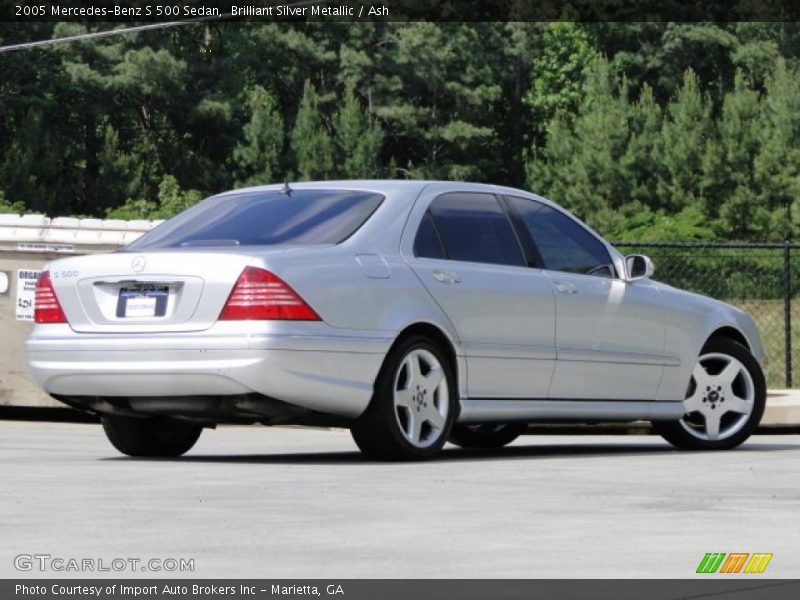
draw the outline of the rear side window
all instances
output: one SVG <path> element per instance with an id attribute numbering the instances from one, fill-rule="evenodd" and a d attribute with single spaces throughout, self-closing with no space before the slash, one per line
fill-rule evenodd
<path id="1" fill-rule="evenodd" d="M 561 212 L 534 200 L 515 197 L 506 198 L 529 232 L 544 264 L 544 268 L 551 270 L 610 277 L 614 276 L 613 264 L 605 245 L 582 226 Z"/>
<path id="2" fill-rule="evenodd" d="M 496 197 L 490 194 L 470 193 L 449 193 L 437 197 L 430 206 L 426 219 L 430 218 L 435 228 L 427 225 L 424 218 L 418 233 L 418 238 L 415 242 L 415 254 L 420 257 L 437 258 L 442 257 L 423 253 L 425 248 L 435 255 L 436 243 L 421 241 L 426 237 L 431 240 L 429 230 L 437 231 L 447 259 L 451 260 L 517 266 L 525 266 L 525 261 L 522 251 L 507 215 L 501 208 Z"/>
<path id="3" fill-rule="evenodd" d="M 446 257 L 438 232 L 437 232 L 430 212 L 426 212 L 420 225 L 414 244 L 414 252 L 415 256 L 428 258 L 443 259 Z"/>
<path id="4" fill-rule="evenodd" d="M 204 246 L 249 245 L 316 245 L 337 244 L 348 238 L 366 222 L 383 200 L 383 195 L 366 192 L 339 190 L 310 190 L 298 189 L 288 195 L 275 191 L 241 193 L 209 198 L 181 213 L 129 245 L 125 250 L 138 251 L 150 249 Z"/>

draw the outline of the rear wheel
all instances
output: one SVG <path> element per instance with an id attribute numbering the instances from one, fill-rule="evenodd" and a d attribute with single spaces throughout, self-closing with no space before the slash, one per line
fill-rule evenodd
<path id="1" fill-rule="evenodd" d="M 116 449 L 122 453 L 134 457 L 176 457 L 185 453 L 193 447 L 202 432 L 202 427 L 189 423 L 167 418 L 136 418 L 113 415 L 107 415 L 102 418 L 103 428 L 109 440 Z"/>
<path id="2" fill-rule="evenodd" d="M 674 446 L 683 449 L 728 449 L 739 445 L 750 436 L 759 423 L 764 412 L 766 397 L 766 387 L 763 373 L 757 361 L 745 347 L 729 339 L 717 338 L 709 341 L 704 348 L 693 370 L 684 405 L 686 412 L 679 421 L 653 421 L 654 429 Z"/>
<path id="3" fill-rule="evenodd" d="M 448 437 L 456 412 L 456 392 L 453 371 L 442 349 L 428 338 L 421 336 L 412 336 L 402 341 L 391 350 L 376 381 L 374 396 L 366 412 L 350 427 L 354 440 L 365 455 L 381 460 L 417 460 L 431 458 L 439 452 Z"/>
<path id="4" fill-rule="evenodd" d="M 459 424 L 454 426 L 449 439 L 450 442 L 463 448 L 500 448 L 512 442 L 524 431 L 525 425 L 514 423 L 501 424 L 491 423 L 483 423 L 481 424 Z"/>

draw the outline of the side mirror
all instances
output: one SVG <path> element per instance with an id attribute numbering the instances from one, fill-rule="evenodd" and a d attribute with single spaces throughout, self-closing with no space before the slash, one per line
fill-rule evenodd
<path id="1" fill-rule="evenodd" d="M 654 265 L 651 259 L 644 255 L 640 255 L 630 255 L 625 258 L 625 262 L 628 275 L 628 282 L 651 277 L 654 272 Z"/>

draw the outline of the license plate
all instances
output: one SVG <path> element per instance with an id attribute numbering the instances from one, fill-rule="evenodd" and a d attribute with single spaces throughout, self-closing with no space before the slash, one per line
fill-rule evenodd
<path id="1" fill-rule="evenodd" d="M 168 294 L 168 287 L 146 286 L 129 288 L 124 287 L 120 289 L 116 313 L 118 318 L 148 318 L 165 316 Z"/>

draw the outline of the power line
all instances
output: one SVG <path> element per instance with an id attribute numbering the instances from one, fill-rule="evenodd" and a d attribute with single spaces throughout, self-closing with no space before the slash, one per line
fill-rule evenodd
<path id="1" fill-rule="evenodd" d="M 233 13 L 226 13 L 218 16 L 206 16 L 185 20 L 150 24 L 118 29 L 81 34 L 59 38 L 14 44 L 6 46 L 0 46 L 0 54 L 10 52 L 45 46 L 81 42 L 92 39 L 121 35 L 143 31 L 168 28 L 194 24 L 207 21 L 228 19 L 232 17 Z M 284 5 L 288 7 L 296 7 L 323 3 L 323 0 L 307 0 Z"/>
<path id="2" fill-rule="evenodd" d="M 172 27 L 193 24 L 201 19 L 196 20 L 168 22 L 123 28 L 64 37 L 16 44 L 0 47 L 0 53 L 10 52 L 38 47 L 79 42 L 91 39 L 114 36 L 142 31 Z M 204 16 L 203 20 L 207 20 Z"/>

